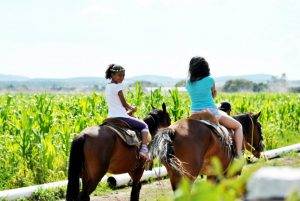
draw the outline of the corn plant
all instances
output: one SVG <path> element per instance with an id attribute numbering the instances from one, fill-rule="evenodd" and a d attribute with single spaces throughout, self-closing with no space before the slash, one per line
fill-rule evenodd
<path id="1" fill-rule="evenodd" d="M 174 121 L 176 121 L 180 119 L 181 118 L 182 118 L 183 112 L 182 105 L 180 97 L 177 86 L 175 89 L 171 90 L 169 90 L 169 92 L 171 96 L 171 108 L 170 108 L 172 116 L 174 117 Z"/>
<path id="2" fill-rule="evenodd" d="M 64 179 L 66 178 L 71 141 L 85 128 L 90 126 L 102 124 L 103 119 L 107 118 L 107 107 L 105 98 L 103 93 L 95 93 L 89 94 L 49 94 L 45 93 L 39 94 L 0 94 L 0 189 L 12 188 Z M 300 98 L 298 94 L 271 94 L 265 93 L 259 94 L 245 93 L 233 94 L 221 93 L 216 97 L 216 102 L 226 100 L 232 103 L 232 115 L 244 112 L 262 112 L 259 120 L 262 124 L 262 128 L 265 146 L 267 150 L 300 142 L 300 136 L 299 134 Z M 128 103 L 139 106 L 136 114 L 139 118 L 143 118 L 153 107 L 160 108 L 164 101 L 173 121 L 188 117 L 191 103 L 188 94 L 184 92 L 179 93 L 176 87 L 165 94 L 160 87 L 149 93 L 143 91 L 141 84 L 136 84 L 134 90 L 125 92 L 125 96 Z"/>

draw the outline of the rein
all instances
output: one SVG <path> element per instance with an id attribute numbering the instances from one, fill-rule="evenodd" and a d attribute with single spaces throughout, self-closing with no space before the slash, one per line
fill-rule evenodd
<path id="1" fill-rule="evenodd" d="M 248 143 L 249 147 L 250 145 L 251 151 L 250 150 L 251 154 L 253 154 L 253 150 L 255 150 L 255 148 L 253 146 L 254 130 L 254 123 L 252 118 L 250 115 L 251 125 L 251 144 Z M 246 146 L 244 143 L 244 148 L 246 151 Z"/>

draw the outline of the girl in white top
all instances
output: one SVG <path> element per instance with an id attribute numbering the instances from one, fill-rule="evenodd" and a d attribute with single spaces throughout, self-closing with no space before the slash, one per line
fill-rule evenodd
<path id="1" fill-rule="evenodd" d="M 141 157 L 147 161 L 149 158 L 147 145 L 148 143 L 148 136 L 149 132 L 148 125 L 143 121 L 133 117 L 129 116 L 128 113 L 136 112 L 137 108 L 128 104 L 125 99 L 123 92 L 123 87 L 121 83 L 123 82 L 125 75 L 125 70 L 121 65 L 110 64 L 106 71 L 105 79 L 111 79 L 111 82 L 106 85 L 105 92 L 106 100 L 108 107 L 108 118 L 118 118 L 126 122 L 131 126 L 139 130 L 142 134 L 142 144 L 141 148 L 139 152 L 140 157 Z"/>

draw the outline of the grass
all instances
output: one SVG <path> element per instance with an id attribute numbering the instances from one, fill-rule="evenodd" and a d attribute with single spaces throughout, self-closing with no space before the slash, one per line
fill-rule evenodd
<path id="1" fill-rule="evenodd" d="M 295 156 L 289 156 L 282 158 L 275 159 L 267 161 L 262 160 L 254 164 L 250 164 L 244 167 L 241 176 L 233 178 L 225 178 L 220 181 L 217 185 L 207 181 L 199 181 L 194 184 L 191 191 L 188 182 L 184 181 L 176 192 L 175 201 L 189 201 L 204 200 L 217 201 L 221 200 L 228 201 L 238 201 L 242 200 L 245 195 L 247 191 L 246 186 L 247 182 L 255 171 L 262 167 L 271 166 L 279 166 L 300 167 L 300 156 L 299 154 Z M 300 201 L 300 195 L 294 192 L 285 200 L 292 201 Z"/>
<path id="2" fill-rule="evenodd" d="M 200 199 L 201 196 L 197 194 L 201 193 L 209 198 L 214 198 L 211 193 L 215 194 L 224 192 L 232 195 L 238 197 L 232 200 L 240 200 L 240 196 L 242 196 L 246 191 L 246 184 L 248 180 L 255 171 L 262 167 L 269 166 L 287 166 L 296 168 L 300 168 L 300 157 L 299 153 L 292 152 L 284 155 L 284 157 L 271 160 L 262 160 L 256 163 L 246 165 L 243 169 L 242 175 L 236 178 L 232 179 L 226 179 L 222 180 L 221 184 L 215 186 L 211 184 L 203 179 L 198 179 L 195 183 L 193 187 L 193 192 L 198 195 L 194 195 L 192 198 Z M 171 190 L 169 179 L 163 180 L 159 183 L 155 185 L 144 185 L 141 191 L 141 201 L 155 201 L 159 200 L 163 201 L 176 199 L 176 201 L 181 200 L 195 200 L 193 199 L 187 199 L 188 195 L 181 192 L 177 192 L 175 197 Z M 61 200 L 65 198 L 66 188 L 54 188 L 56 189 L 43 190 L 39 190 L 33 194 L 30 198 L 26 198 L 18 199 L 18 201 L 32 201 L 36 200 L 43 201 L 52 201 Z M 91 196 L 95 197 L 102 196 L 100 197 L 114 195 L 115 198 L 122 194 L 128 199 L 129 199 L 131 188 L 131 186 L 127 186 L 124 188 L 120 188 L 113 190 L 105 182 L 101 182 Z M 292 193 L 286 201 L 299 201 L 300 197 L 296 193 Z M 0 200 L 1 201 L 7 201 L 3 199 Z M 185 187 L 181 187 L 183 188 L 190 189 Z M 229 196 L 230 199 L 233 198 Z"/>

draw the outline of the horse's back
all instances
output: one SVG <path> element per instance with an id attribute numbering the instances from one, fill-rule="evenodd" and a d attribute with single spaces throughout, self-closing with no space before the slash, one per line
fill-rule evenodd
<path id="1" fill-rule="evenodd" d="M 194 119 L 186 118 L 187 119 L 183 119 L 179 120 L 169 127 L 175 130 L 176 130 L 176 137 L 177 135 L 179 136 L 192 138 L 199 139 L 208 138 L 210 134 L 211 136 L 211 131 L 208 126 L 207 126 L 203 123 L 200 121 Z"/>

